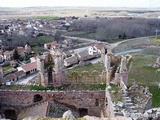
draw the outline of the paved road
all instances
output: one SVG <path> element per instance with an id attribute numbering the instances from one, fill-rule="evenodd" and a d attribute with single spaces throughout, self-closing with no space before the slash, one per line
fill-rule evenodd
<path id="1" fill-rule="evenodd" d="M 120 44 L 128 41 L 135 40 L 143 39 L 147 39 L 151 37 L 156 37 L 154 36 L 145 36 L 147 37 L 142 37 L 136 38 L 128 39 L 114 43 L 109 44 L 108 42 L 101 42 L 107 45 L 107 47 L 112 48 L 112 49 L 119 45 Z M 91 42 L 99 43 L 100 41 L 93 39 L 82 38 L 69 36 L 66 36 L 62 35 L 66 38 L 77 39 L 84 41 Z M 158 36 L 160 36 L 159 34 Z"/>
<path id="2" fill-rule="evenodd" d="M 23 84 L 28 85 L 29 82 L 35 78 L 35 80 L 38 76 L 38 73 L 35 73 L 31 75 L 21 79 L 13 83 L 14 84 L 16 84 L 25 85 Z"/>

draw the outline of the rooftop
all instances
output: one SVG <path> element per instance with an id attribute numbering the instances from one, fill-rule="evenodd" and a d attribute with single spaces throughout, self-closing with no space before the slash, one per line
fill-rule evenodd
<path id="1" fill-rule="evenodd" d="M 21 66 L 25 72 L 32 70 L 37 68 L 37 66 L 36 62 L 32 62 L 34 63 L 31 63 Z"/>

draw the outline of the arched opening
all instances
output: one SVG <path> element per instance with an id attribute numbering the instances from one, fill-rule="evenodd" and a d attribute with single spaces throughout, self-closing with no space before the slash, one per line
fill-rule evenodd
<path id="1" fill-rule="evenodd" d="M 5 110 L 4 114 L 6 119 L 16 120 L 17 119 L 16 112 L 13 110 Z"/>
<path id="2" fill-rule="evenodd" d="M 52 66 L 49 66 L 48 69 L 48 86 L 53 86 L 53 75 L 52 74 L 53 70 Z"/>
<path id="3" fill-rule="evenodd" d="M 95 101 L 95 105 L 98 106 L 99 106 L 99 99 L 96 99 Z"/>
<path id="4" fill-rule="evenodd" d="M 84 108 L 79 108 L 79 113 L 80 115 L 78 116 L 82 117 L 86 115 L 88 115 L 88 109 Z"/>
<path id="5" fill-rule="evenodd" d="M 38 102 L 42 101 L 43 97 L 41 95 L 37 94 L 35 95 L 34 96 L 34 102 Z"/>

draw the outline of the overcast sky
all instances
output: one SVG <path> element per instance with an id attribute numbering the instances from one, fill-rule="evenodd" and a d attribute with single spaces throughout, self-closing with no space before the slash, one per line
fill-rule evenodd
<path id="1" fill-rule="evenodd" d="M 0 7 L 23 7 L 40 6 L 80 6 L 97 7 L 144 7 L 148 8 L 155 7 L 160 7 L 160 0 L 0 0 Z"/>

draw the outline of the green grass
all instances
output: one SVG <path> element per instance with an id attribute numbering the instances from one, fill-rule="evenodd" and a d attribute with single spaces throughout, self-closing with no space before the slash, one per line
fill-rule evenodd
<path id="1" fill-rule="evenodd" d="M 32 90 L 63 90 L 63 87 L 56 88 L 52 87 L 44 87 L 40 85 L 41 86 L 36 85 L 33 85 L 29 86 L 29 89 Z"/>
<path id="2" fill-rule="evenodd" d="M 105 71 L 105 68 L 103 64 L 101 63 L 95 63 L 97 64 L 93 64 L 80 67 L 76 67 L 72 69 L 70 69 L 66 70 L 70 73 L 73 71 L 75 71 L 79 73 L 80 74 L 83 72 L 81 71 L 85 71 L 84 70 L 89 72 L 90 73 L 95 70 L 97 70 L 100 74 L 104 69 Z"/>
<path id="3" fill-rule="evenodd" d="M 120 88 L 116 85 L 112 84 L 110 84 L 111 88 L 109 91 L 110 91 L 111 97 L 113 102 L 123 101 L 122 100 L 122 96 L 120 92 Z"/>
<path id="4" fill-rule="evenodd" d="M 43 53 L 41 52 L 45 52 L 48 51 L 40 47 L 34 47 L 30 49 L 32 50 L 31 51 L 36 53 L 37 55 Z"/>
<path id="5" fill-rule="evenodd" d="M 36 19 L 47 19 L 51 20 L 52 18 L 52 20 L 57 18 L 57 16 L 47 15 L 49 16 L 35 16 Z"/>
<path id="6" fill-rule="evenodd" d="M 130 85 L 134 82 L 138 84 L 144 84 L 146 85 L 153 84 L 158 81 L 159 81 L 160 77 L 160 73 L 156 71 L 158 70 L 157 69 L 146 65 L 150 64 L 154 64 L 156 61 L 157 56 L 150 55 L 134 54 L 133 56 L 133 60 L 132 67 L 129 73 L 129 83 Z"/>
<path id="7" fill-rule="evenodd" d="M 3 71 L 6 71 L 12 68 L 13 68 L 13 67 L 9 65 L 10 66 L 7 66 L 3 67 Z"/>
<path id="8" fill-rule="evenodd" d="M 159 37 L 157 38 L 150 38 L 150 40 L 156 43 L 160 44 L 160 38 Z"/>
<path id="9" fill-rule="evenodd" d="M 149 64 L 154 64 L 156 62 L 156 58 L 159 56 L 153 55 L 152 55 L 149 53 L 144 54 L 143 52 L 141 53 L 134 53 L 133 56 L 133 60 L 132 67 L 129 73 L 129 85 L 127 86 L 131 86 L 133 82 L 134 82 L 139 85 L 146 86 L 148 86 L 153 96 L 152 97 L 152 108 L 155 107 L 160 107 L 160 89 L 158 89 L 158 83 L 160 83 L 160 72 L 157 72 L 157 68 L 154 68 L 150 66 L 146 66 Z"/>
<path id="10" fill-rule="evenodd" d="M 92 85 L 82 84 L 79 84 L 75 85 L 71 85 L 64 87 L 64 90 L 105 90 L 106 88 L 106 84 L 102 84 Z"/>
<path id="11" fill-rule="evenodd" d="M 53 41 L 54 41 L 54 36 L 39 36 L 38 39 L 39 39 L 37 43 L 37 41 L 33 41 L 30 43 L 31 47 L 42 46 L 44 46 L 44 44 L 49 43 Z"/>
<path id="12" fill-rule="evenodd" d="M 150 91 L 152 94 L 152 108 L 159 107 L 160 107 L 160 89 L 158 89 L 158 84 L 157 86 L 155 85 L 150 85 L 148 86 Z"/>

